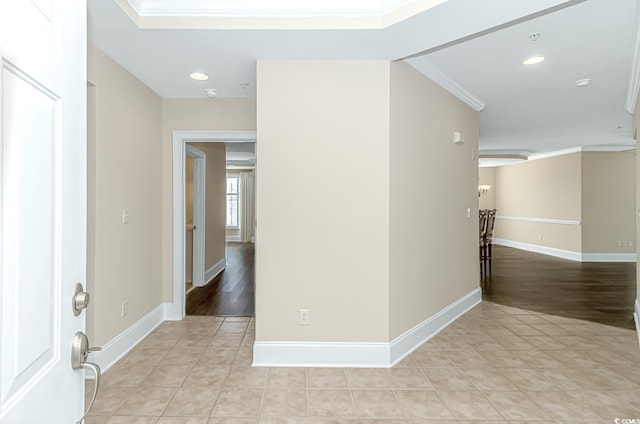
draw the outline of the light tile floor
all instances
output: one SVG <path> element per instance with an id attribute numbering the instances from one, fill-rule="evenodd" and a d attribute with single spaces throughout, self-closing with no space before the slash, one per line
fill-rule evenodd
<path id="1" fill-rule="evenodd" d="M 614 423 L 615 418 L 640 419 L 640 351 L 637 334 L 633 331 L 483 302 L 391 369 L 281 368 L 251 368 L 255 328 L 253 319 L 243 318 L 189 317 L 183 322 L 164 322 L 137 347 L 105 374 L 104 384 L 86 424 L 213 424 L 446 423 L 450 424 L 493 423 Z M 88 382 L 86 391 L 89 396 L 92 383 Z"/>

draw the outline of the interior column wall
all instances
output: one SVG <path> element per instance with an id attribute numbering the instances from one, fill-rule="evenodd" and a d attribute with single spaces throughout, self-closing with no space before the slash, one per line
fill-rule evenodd
<path id="1" fill-rule="evenodd" d="M 478 169 L 474 154 L 478 147 L 478 113 L 405 62 L 393 62 L 391 67 L 390 154 L 390 216 L 389 281 L 390 341 L 396 338 L 478 288 L 478 200 L 477 191 Z M 459 145 L 453 143 L 454 131 L 462 132 L 464 143 Z"/>
<path id="2" fill-rule="evenodd" d="M 256 294 L 256 341 L 388 342 L 389 160 L 389 90 L 390 64 L 386 61 L 257 61 L 257 155 L 260 165 L 257 181 Z M 309 309 L 309 325 L 299 325 L 299 309 Z"/>

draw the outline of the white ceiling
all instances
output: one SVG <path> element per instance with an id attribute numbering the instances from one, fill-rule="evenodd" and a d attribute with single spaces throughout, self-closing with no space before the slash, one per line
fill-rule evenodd
<path id="1" fill-rule="evenodd" d="M 632 115 L 624 109 L 630 70 L 636 14 L 636 0 L 591 0 L 572 7 L 441 50 L 419 59 L 428 61 L 454 81 L 481 99 L 487 105 L 480 114 L 481 146 L 483 150 L 528 150 L 534 152 L 564 149 L 579 146 L 632 144 Z M 521 62 L 529 56 L 545 56 L 547 60 L 537 65 L 525 66 Z M 576 81 L 585 78 L 592 79 L 590 87 L 577 88 Z M 529 34 L 540 33 L 537 41 L 529 41 Z"/>
<path id="2" fill-rule="evenodd" d="M 450 0 L 387 28 L 376 30 L 283 30 L 139 29 L 113 0 L 89 0 L 89 39 L 163 98 L 205 98 L 205 88 L 218 88 L 220 97 L 255 97 L 255 65 L 257 59 L 372 59 L 395 60 L 423 52 L 436 51 L 425 58 L 436 66 L 448 77 L 487 104 L 480 114 L 481 148 L 495 150 L 511 149 L 535 151 L 555 150 L 586 144 L 630 144 L 630 114 L 623 111 L 631 53 L 636 0 L 543 0 L 529 1 L 497 0 Z M 525 70 L 520 62 L 535 49 L 548 57 L 547 62 Z M 193 70 L 210 74 L 209 82 L 192 81 L 188 76 Z M 593 78 L 593 84 L 584 90 L 573 85 L 577 78 Z M 531 32 L 541 32 L 541 38 L 532 44 L 527 37 Z"/>

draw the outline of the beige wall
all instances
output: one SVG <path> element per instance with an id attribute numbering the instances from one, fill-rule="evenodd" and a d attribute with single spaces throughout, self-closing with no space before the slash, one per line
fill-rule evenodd
<path id="1" fill-rule="evenodd" d="M 617 241 L 635 242 L 635 152 L 582 152 L 499 167 L 496 172 L 496 200 L 498 216 L 551 219 L 577 221 L 581 225 L 503 220 L 496 220 L 496 237 L 519 242 L 582 253 L 635 253 L 635 246 L 618 246 Z"/>
<path id="2" fill-rule="evenodd" d="M 162 302 L 161 280 L 162 208 L 162 99 L 98 49 L 88 45 L 88 79 L 95 87 L 95 139 L 90 138 L 88 165 L 90 175 L 89 184 L 90 213 L 94 213 L 94 219 L 89 221 L 89 240 L 93 240 L 93 246 L 89 246 L 89 254 L 94 260 L 90 275 L 93 279 L 92 303 L 94 322 L 87 327 L 93 329 L 92 344 L 103 345 L 132 325 Z M 122 208 L 129 209 L 129 224 L 122 224 Z M 128 301 L 128 316 L 121 317 L 122 301 Z"/>
<path id="3" fill-rule="evenodd" d="M 225 204 L 226 200 L 226 151 L 224 143 L 189 143 L 206 154 L 206 223 L 205 270 L 213 266 L 225 257 L 225 238 L 226 216 Z"/>
<path id="4" fill-rule="evenodd" d="M 256 127 L 256 114 L 255 99 L 251 98 L 241 99 L 163 99 L 162 139 L 162 280 L 163 302 L 173 302 L 173 238 L 172 143 L 172 132 L 178 130 L 236 131 L 254 131 Z"/>
<path id="5" fill-rule="evenodd" d="M 501 216 L 579 221 L 582 219 L 581 205 L 581 153 L 576 153 L 499 167 L 496 171 L 496 181 L 495 188 L 497 215 Z M 581 230 L 579 225 L 554 224 L 535 222 L 496 220 L 494 235 L 499 238 L 547 247 L 580 252 L 582 247 Z"/>
<path id="6" fill-rule="evenodd" d="M 390 63 L 385 61 L 257 61 L 257 156 L 261 165 L 257 183 L 256 292 L 256 337 L 258 341 L 388 342 L 389 154 L 389 91 Z M 300 307 L 310 309 L 310 326 L 300 326 L 297 321 Z"/>
<path id="7" fill-rule="evenodd" d="M 496 209 L 496 190 L 497 192 L 496 183 L 496 167 L 483 167 L 478 169 L 478 185 L 490 185 L 491 187 L 487 193 L 482 195 L 478 199 L 479 205 L 479 209 Z"/>
<path id="8" fill-rule="evenodd" d="M 636 216 L 635 218 L 635 152 L 584 152 L 582 156 L 582 253 L 635 253 Z M 618 246 L 618 241 L 632 242 L 631 246 Z"/>
<path id="9" fill-rule="evenodd" d="M 404 62 L 393 62 L 391 66 L 390 153 L 390 202 L 389 291 L 390 341 L 456 301 L 478 287 L 477 248 L 478 205 L 477 186 L 478 161 L 472 160 L 472 151 L 478 149 L 478 113 Z M 464 145 L 452 144 L 453 131 L 463 132 Z M 466 217 L 468 208 L 472 217 Z"/>

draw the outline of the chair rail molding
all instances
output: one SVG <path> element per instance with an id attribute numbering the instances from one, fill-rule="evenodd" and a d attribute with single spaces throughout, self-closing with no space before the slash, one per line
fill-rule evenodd
<path id="1" fill-rule="evenodd" d="M 581 226 L 581 220 L 564 220 L 558 219 L 536 218 L 527 217 L 507 216 L 496 216 L 496 220 L 501 220 L 516 221 L 531 222 L 551 224 L 574 225 Z"/>

